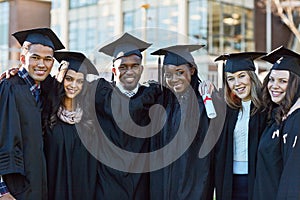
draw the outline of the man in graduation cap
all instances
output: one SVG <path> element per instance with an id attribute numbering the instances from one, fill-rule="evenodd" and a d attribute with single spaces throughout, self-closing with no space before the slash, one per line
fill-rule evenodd
<path id="1" fill-rule="evenodd" d="M 114 82 L 109 82 L 102 78 L 98 80 L 95 98 L 95 107 L 98 120 L 101 127 L 104 133 L 111 142 L 118 147 L 126 151 L 138 153 L 149 152 L 149 140 L 139 137 L 140 134 L 145 134 L 146 130 L 138 133 L 134 127 L 147 125 L 150 121 L 149 114 L 149 108 L 153 105 L 160 90 L 158 84 L 141 85 L 139 81 L 143 71 L 142 60 L 142 52 L 148 48 L 151 44 L 145 42 L 125 32 L 122 36 L 111 43 L 101 48 L 99 51 L 113 57 L 113 65 L 112 69 Z M 99 171 L 102 188 L 100 193 L 101 199 L 110 199 L 114 200 L 121 199 L 149 199 L 149 173 L 130 173 L 133 169 L 126 169 L 122 171 L 116 169 L 112 166 L 107 166 L 101 163 Z M 126 158 L 118 156 L 116 151 L 116 155 L 110 157 L 113 159 L 120 159 L 127 163 Z M 109 151 L 105 149 L 102 151 Z M 133 164 L 130 165 L 134 168 Z"/>
<path id="2" fill-rule="evenodd" d="M 43 151 L 43 142 L 42 121 L 41 117 L 43 100 L 47 97 L 42 84 L 48 76 L 52 68 L 54 61 L 53 55 L 55 50 L 65 48 L 59 39 L 51 29 L 47 28 L 37 28 L 28 30 L 20 31 L 13 34 L 22 47 L 20 58 L 21 66 L 17 76 L 1 81 L 0 86 L 0 125 L 0 173 L 4 182 L 1 187 L 3 196 L 11 195 L 18 199 L 34 200 L 39 199 L 47 199 L 47 188 L 45 159 Z"/>

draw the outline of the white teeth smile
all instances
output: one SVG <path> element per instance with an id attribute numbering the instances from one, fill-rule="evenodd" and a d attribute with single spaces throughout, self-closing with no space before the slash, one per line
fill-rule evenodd
<path id="1" fill-rule="evenodd" d="M 245 87 L 241 87 L 243 88 L 239 88 L 235 89 L 236 91 L 240 93 L 244 91 L 245 89 Z"/>
<path id="2" fill-rule="evenodd" d="M 179 87 L 183 84 L 174 84 L 173 87 L 176 88 L 174 87 Z"/>
<path id="3" fill-rule="evenodd" d="M 132 77 L 128 78 L 126 78 L 126 81 L 130 82 L 134 81 L 134 78 Z"/>
<path id="4" fill-rule="evenodd" d="M 43 75 L 47 72 L 44 70 L 34 70 L 35 73 L 39 75 Z"/>
<path id="5" fill-rule="evenodd" d="M 68 89 L 68 92 L 72 94 L 76 93 L 76 90 L 72 89 Z"/>
<path id="6" fill-rule="evenodd" d="M 272 91 L 271 94 L 272 92 L 272 96 L 276 97 L 280 95 L 281 93 L 282 92 L 278 92 Z"/>

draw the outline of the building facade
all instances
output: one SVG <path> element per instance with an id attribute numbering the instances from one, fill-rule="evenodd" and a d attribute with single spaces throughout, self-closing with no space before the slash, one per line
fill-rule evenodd
<path id="1" fill-rule="evenodd" d="M 205 44 L 204 48 L 193 53 L 199 69 L 199 74 L 202 79 L 209 79 L 216 83 L 222 84 L 219 74 L 222 70 L 222 66 L 217 66 L 214 62 L 214 58 L 220 54 L 247 51 L 268 51 L 277 47 L 281 44 L 290 47 L 291 33 L 278 17 L 272 15 L 271 22 L 267 20 L 268 16 L 264 8 L 257 6 L 257 0 L 143 0 L 39 0 L 0 0 L 0 71 L 18 63 L 19 46 L 10 34 L 18 30 L 44 26 L 50 26 L 60 37 L 67 49 L 84 53 L 95 62 L 102 76 L 110 78 L 111 58 L 97 52 L 99 48 L 124 32 L 129 32 L 140 38 L 153 43 L 144 56 L 145 73 L 142 79 L 157 79 L 157 58 L 149 54 L 158 48 L 179 44 Z M 259 68 L 266 69 L 262 64 L 258 63 Z"/>
<path id="2" fill-rule="evenodd" d="M 59 32 L 64 42 L 69 49 L 81 51 L 85 53 L 94 60 L 99 68 L 105 70 L 109 75 L 109 59 L 97 52 L 97 48 L 113 39 L 111 38 L 125 32 L 129 32 L 149 42 L 153 43 L 147 54 L 156 48 L 179 44 L 202 44 L 206 45 L 202 50 L 194 53 L 199 70 L 200 76 L 204 79 L 210 78 L 217 83 L 217 68 L 213 61 L 216 56 L 222 53 L 228 52 L 255 51 L 254 28 L 254 4 L 253 0 L 244 0 L 240 1 L 228 0 L 148 0 L 77 0 L 68 1 L 52 0 L 51 22 L 51 26 Z M 143 79 L 156 79 L 156 58 L 146 54 L 145 65 L 147 66 Z"/>
<path id="3" fill-rule="evenodd" d="M 4 71 L 8 68 L 18 65 L 19 61 L 19 57 L 20 47 L 18 43 L 10 34 L 20 30 L 32 28 L 43 27 L 50 27 L 50 20 L 51 0 L 0 0 L 0 63 L 0 71 Z"/>

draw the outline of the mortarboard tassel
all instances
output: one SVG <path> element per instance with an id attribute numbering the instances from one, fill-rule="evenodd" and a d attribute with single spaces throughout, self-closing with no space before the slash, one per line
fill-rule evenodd
<path id="1" fill-rule="evenodd" d="M 161 77 L 161 59 L 159 55 L 158 60 L 158 83 L 161 84 L 162 83 L 161 80 L 162 80 Z"/>
<path id="2" fill-rule="evenodd" d="M 114 82 L 114 73 L 112 71 L 112 73 L 111 76 L 112 74 L 111 78 L 111 82 Z M 114 69 L 114 60 L 113 62 L 113 66 L 112 66 Z"/>
<path id="3" fill-rule="evenodd" d="M 112 73 L 111 80 L 113 83 L 114 81 L 114 73 Z"/>
<path id="4" fill-rule="evenodd" d="M 159 55 L 158 60 L 158 82 L 162 90 L 163 89 L 163 85 L 162 87 L 163 81 L 163 77 L 161 65 L 161 58 Z"/>

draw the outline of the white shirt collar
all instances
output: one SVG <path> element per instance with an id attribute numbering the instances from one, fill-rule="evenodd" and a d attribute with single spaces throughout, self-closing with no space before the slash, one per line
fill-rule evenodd
<path id="1" fill-rule="evenodd" d="M 116 86 L 120 91 L 121 93 L 126 94 L 126 92 L 130 91 L 125 89 L 124 89 L 122 85 L 118 82 L 117 81 Z M 138 83 L 137 86 L 132 90 L 129 92 L 133 92 L 135 95 L 138 91 L 139 85 Z"/>

